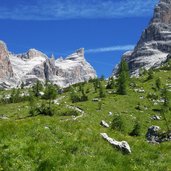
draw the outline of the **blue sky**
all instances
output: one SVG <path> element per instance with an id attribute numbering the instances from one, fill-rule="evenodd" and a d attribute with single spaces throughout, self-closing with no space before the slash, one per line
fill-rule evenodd
<path id="1" fill-rule="evenodd" d="M 94 67 L 97 71 L 98 75 L 102 75 L 109 76 L 111 73 L 113 68 L 119 61 L 123 53 L 128 50 L 133 48 L 137 42 L 142 32 L 148 24 L 153 13 L 153 9 L 158 0 L 78 0 L 28 0 L 0 0 L 0 39 L 5 41 L 9 48 L 9 50 L 15 53 L 24 52 L 33 47 L 40 50 L 49 55 L 53 52 L 56 57 L 63 56 L 65 57 L 77 49 L 83 47 L 85 48 L 85 54 L 86 58 Z"/>

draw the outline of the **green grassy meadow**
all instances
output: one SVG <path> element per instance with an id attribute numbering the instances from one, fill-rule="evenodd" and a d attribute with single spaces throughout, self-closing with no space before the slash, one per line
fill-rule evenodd
<path id="1" fill-rule="evenodd" d="M 171 84 L 171 70 L 156 70 L 153 79 L 146 81 L 146 75 L 139 78 L 132 78 L 131 80 L 135 85 L 135 87 L 129 86 L 127 95 L 119 95 L 111 92 L 117 88 L 110 90 L 106 89 L 106 97 L 101 99 L 101 110 L 99 110 L 99 102 L 93 101 L 94 98 L 99 98 L 98 91 L 95 92 L 92 82 L 84 84 L 84 89 L 87 90 L 88 101 L 72 103 L 70 99 L 70 91 L 65 92 L 56 98 L 64 97 L 59 100 L 59 104 L 53 104 L 55 111 L 54 116 L 46 116 L 42 115 L 34 116 L 29 116 L 29 101 L 6 104 L 0 103 L 0 115 L 4 115 L 10 119 L 0 119 L 0 171 L 135 171 L 171 171 L 171 142 L 166 142 L 159 144 L 151 144 L 147 142 L 145 137 L 148 127 L 155 125 L 160 126 L 162 132 L 167 130 L 165 122 L 161 116 L 161 120 L 151 120 L 152 115 L 161 115 L 155 109 L 160 109 L 161 103 L 156 104 L 147 98 L 149 93 L 155 93 L 160 100 L 160 91 L 154 89 L 156 79 L 161 78 L 163 88 L 167 84 Z M 101 137 L 100 133 L 106 133 L 111 137 L 119 141 L 124 140 L 128 142 L 132 150 L 132 154 L 125 154 L 113 147 Z M 120 131 L 109 128 L 105 128 L 100 125 L 100 121 L 104 120 L 108 123 L 112 122 L 114 116 L 119 114 L 121 116 L 124 124 L 124 131 Z M 64 116 L 68 109 L 67 105 L 81 108 L 84 112 L 83 116 L 76 119 L 72 116 Z M 137 137 L 133 137 L 129 135 L 136 121 L 139 121 L 141 126 L 141 135 Z M 143 93 L 134 92 L 135 88 L 141 88 L 146 91 Z M 171 112 L 166 113 L 170 126 L 171 116 Z M 9 94 L 11 91 L 0 91 L 0 94 Z M 37 98 L 35 103 L 41 103 L 42 99 Z M 139 103 L 141 109 L 137 111 L 136 107 Z M 106 81 L 102 81 L 102 85 L 106 85 Z M 114 114 L 112 116 L 108 115 L 110 111 Z M 78 86 L 74 88 L 78 91 Z M 44 100 L 45 104 L 48 101 Z"/>

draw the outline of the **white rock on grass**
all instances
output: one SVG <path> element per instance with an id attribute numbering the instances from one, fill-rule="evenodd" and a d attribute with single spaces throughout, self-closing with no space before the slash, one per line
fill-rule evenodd
<path id="1" fill-rule="evenodd" d="M 3 115 L 2 116 L 1 114 L 0 119 L 4 120 L 8 120 L 9 118 Z"/>
<path id="2" fill-rule="evenodd" d="M 112 116 L 114 114 L 111 112 L 109 112 L 109 116 Z"/>
<path id="3" fill-rule="evenodd" d="M 155 115 L 150 118 L 153 120 L 160 120 L 162 118 L 160 116 L 156 115 Z"/>
<path id="4" fill-rule="evenodd" d="M 100 122 L 100 125 L 104 127 L 109 128 L 109 124 L 107 123 L 103 120 Z"/>
<path id="5" fill-rule="evenodd" d="M 123 152 L 124 153 L 130 154 L 131 152 L 130 146 L 129 145 L 126 141 L 120 141 L 122 142 L 116 141 L 116 140 L 111 138 L 105 133 L 101 133 L 101 136 L 106 140 L 113 146 L 117 148 Z"/>
<path id="6" fill-rule="evenodd" d="M 148 128 L 147 134 L 146 132 L 146 137 L 148 142 L 157 143 L 161 140 L 159 140 L 159 135 L 160 127 L 158 126 L 153 126 L 155 125 L 151 126 Z"/>

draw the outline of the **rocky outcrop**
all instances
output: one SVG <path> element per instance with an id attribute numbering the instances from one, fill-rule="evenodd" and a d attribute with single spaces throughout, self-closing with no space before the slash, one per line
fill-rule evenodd
<path id="1" fill-rule="evenodd" d="M 59 86 L 64 87 L 77 83 L 87 81 L 91 78 L 96 78 L 96 73 L 92 66 L 85 60 L 84 53 L 84 49 L 80 49 L 65 59 L 61 58 L 55 60 L 54 55 L 50 58 L 41 52 L 35 49 L 31 49 L 27 52 L 22 54 L 16 55 L 13 54 L 8 51 L 6 46 L 4 42 L 0 42 L 0 84 L 0 88 L 7 88 L 20 86 L 22 82 L 26 86 L 34 84 L 38 80 L 44 82 L 47 80 Z"/>
<path id="2" fill-rule="evenodd" d="M 154 142 L 152 143 L 159 142 L 159 133 L 160 127 L 158 126 L 150 126 L 148 129 L 147 134 L 146 132 L 146 137 L 149 143 L 150 142 Z"/>
<path id="3" fill-rule="evenodd" d="M 64 86 L 68 86 L 72 84 L 88 81 L 90 78 L 94 78 L 96 77 L 96 73 L 92 66 L 85 60 L 84 55 L 84 49 L 79 49 L 74 53 L 69 56 L 65 59 L 63 59 L 61 58 L 55 61 L 56 73 L 53 81 L 59 83 L 57 84 L 63 87 Z"/>
<path id="4" fill-rule="evenodd" d="M 9 53 L 7 48 L 4 42 L 0 41 L 0 79 L 8 79 L 12 77 L 13 77 L 13 72 L 11 64 L 9 58 Z"/>
<path id="5" fill-rule="evenodd" d="M 13 85 L 13 80 L 12 80 L 14 75 L 11 63 L 9 58 L 10 54 L 8 51 L 6 44 L 4 42 L 0 41 L 0 89 L 9 87 L 11 85 Z"/>
<path id="6" fill-rule="evenodd" d="M 148 26 L 144 31 L 137 45 L 133 51 L 126 52 L 123 56 L 123 58 L 125 58 L 129 65 L 130 71 L 132 75 L 138 76 L 139 72 L 139 69 L 142 68 L 149 69 L 155 67 L 159 67 L 162 63 L 166 61 L 168 57 L 168 54 L 171 53 L 171 0 L 160 0 L 159 4 L 155 6 L 154 15 Z"/>

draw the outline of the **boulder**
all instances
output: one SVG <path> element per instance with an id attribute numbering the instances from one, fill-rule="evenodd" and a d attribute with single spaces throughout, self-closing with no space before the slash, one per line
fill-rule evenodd
<path id="1" fill-rule="evenodd" d="M 100 125 L 104 127 L 109 128 L 109 124 L 107 123 L 103 120 L 100 122 Z"/>
<path id="2" fill-rule="evenodd" d="M 147 134 L 146 132 L 146 137 L 148 142 L 157 143 L 161 142 L 160 141 L 159 136 L 160 127 L 158 126 L 150 126 L 148 129 Z"/>
<path id="3" fill-rule="evenodd" d="M 114 114 L 111 112 L 109 112 L 109 116 L 112 116 Z"/>
<path id="4" fill-rule="evenodd" d="M 160 120 L 162 118 L 160 116 L 156 115 L 155 115 L 150 118 L 153 120 Z"/>
<path id="5" fill-rule="evenodd" d="M 129 144 L 125 141 L 120 141 L 122 142 L 116 141 L 116 140 L 111 138 L 105 133 L 101 133 L 101 136 L 106 140 L 114 147 L 118 148 L 120 150 L 124 153 L 126 154 L 130 154 L 131 152 L 131 150 Z"/>

